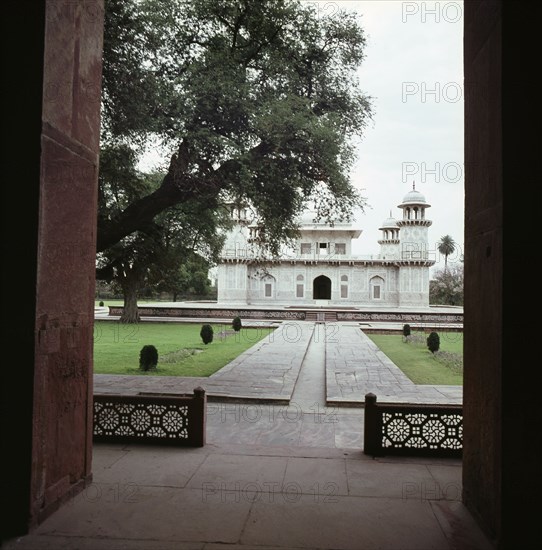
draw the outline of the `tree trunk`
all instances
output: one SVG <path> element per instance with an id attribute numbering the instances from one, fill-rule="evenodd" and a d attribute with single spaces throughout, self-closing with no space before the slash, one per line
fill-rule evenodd
<path id="1" fill-rule="evenodd" d="M 173 295 L 173 302 L 176 302 L 177 301 L 177 297 L 178 293 L 174 292 Z"/>
<path id="2" fill-rule="evenodd" d="M 122 286 L 124 301 L 124 307 L 123 312 L 120 318 L 120 322 L 125 323 L 138 323 L 140 320 L 137 303 L 137 296 L 138 286 L 135 281 L 125 281 Z"/>

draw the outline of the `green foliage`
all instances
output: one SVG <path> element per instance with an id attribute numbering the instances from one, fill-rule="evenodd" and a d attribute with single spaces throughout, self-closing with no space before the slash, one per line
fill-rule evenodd
<path id="1" fill-rule="evenodd" d="M 429 291 L 431 304 L 450 305 L 463 305 L 464 293 L 464 265 L 461 263 L 451 265 L 446 269 L 439 270 L 435 272 L 434 277 L 430 282 L 430 286 Z"/>
<path id="2" fill-rule="evenodd" d="M 403 327 L 402 332 L 403 330 L 403 335 L 405 338 L 406 339 L 411 333 L 411 328 L 409 324 L 404 324 Z"/>
<path id="3" fill-rule="evenodd" d="M 233 319 L 232 323 L 232 327 L 234 330 L 234 331 L 238 332 L 241 330 L 242 326 L 242 322 L 240 317 L 238 316 L 237 316 Z"/>
<path id="4" fill-rule="evenodd" d="M 164 273 L 162 279 L 157 288 L 160 292 L 167 292 L 173 294 L 173 301 L 176 301 L 179 295 L 186 296 L 205 296 L 210 295 L 211 289 L 210 281 L 208 277 L 208 271 L 211 266 L 211 262 L 205 258 L 191 251 L 187 251 L 178 265 Z"/>
<path id="5" fill-rule="evenodd" d="M 104 307 L 104 302 L 102 301 L 100 301 L 99 304 L 100 307 Z"/>
<path id="6" fill-rule="evenodd" d="M 203 343 L 207 345 L 213 341 L 214 332 L 212 326 L 209 324 L 204 324 L 201 329 L 200 334 Z"/>
<path id="7" fill-rule="evenodd" d="M 437 352 L 439 350 L 440 346 L 440 338 L 438 334 L 439 333 L 432 331 L 427 338 L 427 346 L 429 350 L 433 353 Z"/>
<path id="8" fill-rule="evenodd" d="M 99 215 L 97 251 L 105 250 L 137 231 L 146 231 L 159 213 L 176 204 L 219 204 L 230 199 L 254 206 L 266 231 L 262 236 L 273 251 L 296 232 L 296 216 L 305 208 L 307 200 L 314 200 L 322 218 L 348 219 L 353 209 L 366 203 L 348 177 L 355 160 L 356 143 L 371 117 L 371 99 L 362 91 L 355 72 L 364 58 L 365 38 L 358 16 L 345 11 L 323 16 L 314 7 L 292 0 L 241 0 L 234 2 L 210 0 L 108 0 L 105 5 L 102 148 L 123 148 L 115 166 L 127 169 L 115 185 L 120 190 L 119 201 L 125 204 L 116 216 Z M 163 166 L 167 166 L 156 189 L 133 197 L 130 190 L 138 185 L 130 155 L 139 158 L 146 144 L 157 144 L 164 150 Z"/>
<path id="9" fill-rule="evenodd" d="M 158 363 L 158 353 L 157 348 L 153 345 L 144 345 L 140 352 L 139 363 L 140 369 L 144 371 L 148 371 L 152 369 L 155 369 Z"/>

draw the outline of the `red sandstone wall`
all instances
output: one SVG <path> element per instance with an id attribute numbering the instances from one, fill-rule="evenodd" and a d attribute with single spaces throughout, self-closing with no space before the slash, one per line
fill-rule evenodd
<path id="1" fill-rule="evenodd" d="M 63 499 L 83 487 L 91 474 L 92 380 L 92 333 L 93 327 L 97 184 L 103 19 L 103 0 L 85 0 L 80 2 L 54 0 L 47 2 L 45 40 L 39 230 L 36 320 L 35 333 L 34 414 L 32 442 L 31 521 L 37 522 L 55 509 Z"/>
<path id="2" fill-rule="evenodd" d="M 502 294 L 503 276 L 502 211 L 503 206 L 502 191 L 501 52 L 501 3 L 497 1 L 469 0 L 464 3 L 466 24 L 464 48 L 465 92 L 465 286 L 464 329 L 464 434 L 463 475 L 464 501 L 494 539 L 499 539 L 501 526 L 502 387 Z"/>

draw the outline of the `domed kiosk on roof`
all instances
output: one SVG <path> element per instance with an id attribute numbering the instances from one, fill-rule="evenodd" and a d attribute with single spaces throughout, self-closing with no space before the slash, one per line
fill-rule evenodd
<path id="1" fill-rule="evenodd" d="M 415 183 L 413 182 L 412 190 L 409 191 L 404 197 L 402 203 L 397 206 L 403 210 L 403 218 L 397 225 L 402 226 L 409 224 L 419 225 L 420 223 L 427 226 L 431 225 L 431 222 L 425 218 L 425 210 L 431 206 L 426 200 L 425 196 L 415 188 Z"/>
<path id="2" fill-rule="evenodd" d="M 380 228 L 378 228 L 382 230 L 385 229 L 389 229 L 398 228 L 397 220 L 391 216 L 391 211 L 390 213 L 390 217 L 383 221 Z"/>
<path id="3" fill-rule="evenodd" d="M 401 208 L 411 205 L 422 205 L 425 207 L 430 207 L 430 205 L 426 200 L 425 196 L 415 188 L 415 184 L 413 181 L 413 186 L 411 190 L 405 195 L 402 202 L 398 207 Z"/>
<path id="4" fill-rule="evenodd" d="M 360 237 L 362 231 L 352 223 L 319 219 L 314 209 L 307 210 L 298 217 L 299 231 L 298 237 L 292 248 L 283 249 L 279 257 L 262 255 L 263 248 L 253 234 L 259 229 L 240 213 L 237 227 L 226 240 L 218 270 L 218 303 L 262 306 L 319 307 L 335 306 L 416 307 L 429 305 L 429 267 L 435 263 L 429 256 L 427 231 L 432 221 L 425 219 L 425 209 L 429 207 L 425 197 L 413 186 L 398 206 L 403 212 L 403 219 L 396 220 L 391 214 L 381 224 L 380 254 L 361 256 L 352 254 L 352 241 Z"/>

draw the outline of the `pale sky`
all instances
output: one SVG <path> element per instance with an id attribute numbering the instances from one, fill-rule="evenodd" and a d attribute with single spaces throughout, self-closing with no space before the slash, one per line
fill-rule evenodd
<path id="1" fill-rule="evenodd" d="M 359 72 L 361 88 L 374 99 L 374 121 L 367 129 L 359 147 L 359 159 L 352 174 L 352 180 L 373 207 L 356 216 L 356 226 L 364 231 L 353 248 L 353 254 L 375 254 L 379 253 L 380 223 L 389 216 L 390 208 L 395 219 L 401 218 L 401 210 L 396 208 L 415 180 L 417 188 L 431 205 L 425 216 L 434 222 L 429 229 L 430 248 L 444 235 L 449 234 L 458 244 L 458 251 L 449 261 L 458 260 L 463 250 L 464 231 L 463 98 L 463 75 L 462 52 L 463 23 L 462 2 L 404 2 L 396 0 L 318 1 L 321 12 L 344 7 L 362 14 L 362 24 L 367 37 L 366 58 Z M 437 267 L 442 267 L 444 260 L 436 253 Z"/>

